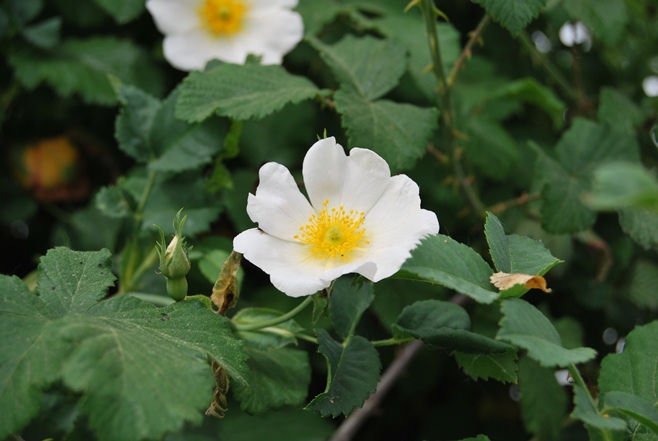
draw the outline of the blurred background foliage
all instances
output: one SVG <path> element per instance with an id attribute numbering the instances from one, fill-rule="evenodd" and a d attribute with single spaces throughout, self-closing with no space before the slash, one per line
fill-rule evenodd
<path id="1" fill-rule="evenodd" d="M 404 13 L 405 0 L 301 0 L 297 9 L 304 19 L 306 39 L 284 59 L 284 69 L 309 80 L 323 92 L 313 99 L 292 100 L 281 109 L 235 123 L 217 106 L 203 116 L 189 89 L 204 78 L 178 72 L 163 61 L 160 35 L 140 0 L 3 0 L 0 4 L 0 207 L 0 272 L 30 279 L 40 256 L 53 246 L 65 245 L 77 250 L 111 249 L 124 291 L 166 294 L 162 280 L 155 273 L 155 223 L 171 234 L 171 217 L 183 206 L 188 217 L 185 231 L 194 247 L 190 292 L 209 294 L 235 234 L 253 225 L 245 213 L 247 194 L 255 189 L 258 167 L 269 160 L 287 165 L 298 177 L 304 152 L 324 131 L 344 145 L 379 149 L 394 171 L 408 173 L 420 186 L 424 208 L 437 212 L 442 232 L 488 257 L 483 229 L 485 209 L 498 215 L 509 232 L 542 240 L 555 256 L 566 261 L 546 276 L 554 293 L 530 292 L 526 297 L 551 317 L 565 342 L 597 349 L 599 358 L 617 350 L 633 327 L 655 320 L 657 309 L 658 188 L 655 176 L 658 136 L 658 3 L 648 0 L 528 0 L 528 19 L 505 19 L 495 0 L 442 0 L 435 3 L 450 21 L 438 25 L 444 64 L 449 73 L 457 63 L 452 99 L 455 134 L 454 151 L 445 150 L 438 124 L 436 78 L 428 71 L 429 55 L 423 22 L 417 8 Z M 540 432 L 543 439 L 580 440 L 587 437 L 581 425 L 570 425 L 553 435 L 537 430 L 522 416 L 517 385 L 466 378 L 449 354 L 423 349 L 359 435 L 359 440 L 408 439 L 452 440 L 485 433 L 493 440 L 521 440 Z M 297 409 L 286 409 L 257 417 L 244 414 L 233 404 L 225 421 L 211 420 L 167 440 L 325 439 L 341 420 L 326 420 Z M 362 104 L 340 94 L 340 72 L 331 72 L 333 49 L 353 44 L 354 59 L 369 64 L 389 60 L 393 83 L 362 99 L 386 112 L 390 103 L 415 105 L 391 114 L 401 125 L 399 137 L 383 138 L 355 120 Z M 385 330 L 404 306 L 420 299 L 451 297 L 444 288 L 388 280 L 376 285 L 375 304 L 362 320 L 360 334 L 373 339 L 386 337 Z M 258 305 L 287 311 L 297 303 L 272 289 L 265 275 L 247 263 L 240 307 Z M 313 377 L 309 398 L 322 391 L 325 369 L 320 355 L 311 354 Z M 137 108 L 153 117 L 151 133 L 130 133 Z M 26 433 L 40 436 L 40 427 L 68 430 L 65 415 L 58 421 L 35 421 Z M 131 259 L 146 263 L 146 270 L 134 277 L 121 271 Z M 492 317 L 486 306 L 468 305 L 473 316 Z M 384 367 L 395 357 L 395 348 L 380 349 Z M 582 368 L 592 379 L 597 377 L 598 363 L 592 362 Z M 155 158 L 140 157 L 142 142 L 155 151 Z M 142 216 L 138 232 L 131 227 L 136 212 Z M 147 201 L 141 200 L 148 185 L 152 188 Z"/>

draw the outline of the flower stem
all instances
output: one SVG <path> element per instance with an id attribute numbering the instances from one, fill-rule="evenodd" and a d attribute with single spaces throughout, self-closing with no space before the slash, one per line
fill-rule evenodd
<path id="1" fill-rule="evenodd" d="M 406 343 L 415 340 L 415 338 L 413 337 L 406 337 L 404 338 L 393 338 L 382 340 L 373 341 L 371 342 L 373 346 L 378 347 L 397 345 L 397 344 Z"/>
<path id="2" fill-rule="evenodd" d="M 447 78 L 443 67 L 438 35 L 436 28 L 436 15 L 433 0 L 422 0 L 419 5 L 425 20 L 426 29 L 432 64 L 432 69 L 438 81 L 439 107 L 443 124 L 441 128 L 442 144 L 449 153 L 455 174 L 468 201 L 472 207 L 479 216 L 484 216 L 485 208 L 478 195 L 467 178 L 461 163 L 461 157 L 454 143 L 454 113 L 452 105 L 451 89 L 452 85 Z"/>
<path id="3" fill-rule="evenodd" d="M 246 324 L 242 325 L 238 324 L 235 324 L 235 329 L 238 331 L 252 331 L 272 326 L 274 326 L 287 321 L 291 319 L 297 315 L 313 302 L 312 296 L 307 296 L 303 302 L 287 313 L 276 318 L 260 322 Z"/>

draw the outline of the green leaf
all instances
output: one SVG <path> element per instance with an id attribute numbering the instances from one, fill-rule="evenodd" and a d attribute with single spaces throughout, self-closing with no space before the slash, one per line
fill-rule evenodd
<path id="1" fill-rule="evenodd" d="M 106 187 L 102 187 L 95 195 L 94 200 L 97 209 L 106 216 L 111 218 L 118 219 L 125 218 L 131 215 L 136 204 L 129 194 L 119 184 Z"/>
<path id="2" fill-rule="evenodd" d="M 145 9 L 145 0 L 95 0 L 95 3 L 99 6 L 115 20 L 119 24 L 124 24 L 138 17 Z"/>
<path id="3" fill-rule="evenodd" d="M 645 169 L 643 165 L 623 162 L 603 164 L 594 171 L 593 176 L 594 181 L 592 191 L 584 196 L 586 205 L 595 210 L 614 210 L 632 207 L 651 209 L 658 212 L 658 182 L 655 176 Z"/>
<path id="4" fill-rule="evenodd" d="M 304 33 L 308 36 L 312 36 L 318 33 L 326 25 L 330 23 L 345 9 L 344 5 L 340 4 L 335 0 L 301 0 L 295 9 L 302 17 L 304 25 Z"/>
<path id="5" fill-rule="evenodd" d="M 619 211 L 619 220 L 622 230 L 632 238 L 637 243 L 646 249 L 654 248 L 658 248 L 658 213 L 649 210 L 638 208 L 627 208 Z"/>
<path id="6" fill-rule="evenodd" d="M 645 399 L 629 393 L 613 391 L 605 394 L 605 404 L 606 408 L 612 408 L 634 419 L 647 427 L 658 436 L 658 411 L 654 408 L 653 403 Z"/>
<path id="7" fill-rule="evenodd" d="M 642 122 L 645 116 L 640 108 L 628 97 L 617 90 L 605 87 L 600 91 L 598 114 L 598 119 L 611 125 L 616 125 L 631 130 Z"/>
<path id="8" fill-rule="evenodd" d="M 451 303 L 435 300 L 426 300 L 416 302 L 404 308 L 394 325 L 394 330 L 401 331 L 421 340 L 427 344 L 451 351 L 455 350 L 467 353 L 483 354 L 507 352 L 510 346 L 480 334 L 469 331 L 471 323 L 467 312 L 459 306 Z"/>
<path id="9" fill-rule="evenodd" d="M 115 122 L 115 135 L 120 149 L 133 158 L 140 162 L 146 162 L 155 155 L 150 140 L 150 135 L 155 117 L 161 106 L 161 101 L 136 87 L 125 85 L 121 85 L 117 92 L 118 99 L 122 106 Z"/>
<path id="10" fill-rule="evenodd" d="M 547 113 L 552 119 L 555 127 L 561 126 L 564 120 L 565 103 L 558 97 L 552 89 L 545 86 L 532 77 L 527 77 L 515 81 L 507 82 L 502 86 L 494 90 L 488 98 L 489 102 L 495 102 L 496 100 L 511 99 L 517 100 L 536 105 Z"/>
<path id="11" fill-rule="evenodd" d="M 129 41 L 116 39 L 109 37 L 96 37 L 81 40 L 70 39 L 50 49 L 46 52 L 26 47 L 12 46 L 9 56 L 9 62 L 15 70 L 16 76 L 27 89 L 33 89 L 43 82 L 47 82 L 60 96 L 69 97 L 76 93 L 81 95 L 85 102 L 100 104 L 114 104 L 116 97 L 107 75 L 114 76 L 128 84 L 143 85 L 151 90 L 159 89 L 160 85 L 159 73 L 155 71 L 144 51 Z"/>
<path id="12" fill-rule="evenodd" d="M 366 101 L 371 101 L 381 97 L 396 86 L 399 79 L 406 70 L 406 52 L 403 46 L 393 40 L 381 40 L 369 36 L 358 38 L 348 35 L 339 42 L 331 46 L 326 45 L 315 39 L 311 40 L 312 44 L 320 51 L 320 55 L 332 71 L 343 91 L 349 93 L 355 93 Z"/>
<path id="13" fill-rule="evenodd" d="M 113 280 L 109 252 L 75 252 L 62 248 L 50 250 L 40 263 L 37 289 L 38 297 L 29 292 L 17 279 L 2 278 L 0 294 L 0 333 L 4 347 L 0 355 L 0 384 L 9 386 L 0 388 L 0 401 L 4 408 L 15 408 L 24 413 L 20 417 L 2 412 L 9 421 L 0 427 L 17 432 L 35 411 L 40 390 L 56 379 L 82 397 L 79 406 L 88 416 L 89 424 L 100 440 L 159 438 L 167 431 L 179 430 L 185 421 L 201 421 L 201 413 L 211 398 L 213 382 L 207 357 L 221 364 L 235 383 L 244 383 L 246 355 L 241 344 L 232 334 L 229 321 L 207 309 L 202 303 L 195 301 L 179 302 L 165 308 L 159 308 L 130 296 L 120 295 L 101 302 Z"/>
<path id="14" fill-rule="evenodd" d="M 374 299 L 374 291 L 373 284 L 369 282 L 363 282 L 355 284 L 353 278 L 344 277 L 339 279 L 335 282 L 330 300 L 330 313 L 332 322 L 337 333 L 344 339 L 352 335 L 362 315 L 368 308 Z"/>
<path id="15" fill-rule="evenodd" d="M 546 4 L 546 0 L 472 0 L 476 3 L 480 4 L 493 19 L 503 27 L 510 31 L 513 36 L 517 36 L 531 21 L 539 15 L 539 13 Z"/>
<path id="16" fill-rule="evenodd" d="M 458 352 L 455 355 L 458 364 L 463 371 L 474 380 L 482 379 L 487 380 L 491 378 L 504 383 L 517 383 L 517 352 L 512 348 L 508 348 L 505 353 L 473 354 Z"/>
<path id="17" fill-rule="evenodd" d="M 634 163 L 638 161 L 639 151 L 634 135 L 623 129 L 578 118 L 574 120 L 573 125 L 565 133 L 555 147 L 556 159 L 551 158 L 538 147 L 539 156 L 536 169 L 542 196 L 542 225 L 548 232 L 559 233 L 572 233 L 591 227 L 596 219 L 596 213 L 583 204 L 582 197 L 584 193 L 591 190 L 593 171 L 599 166 L 607 162 L 621 161 Z"/>
<path id="18" fill-rule="evenodd" d="M 37 24 L 32 25 L 23 29 L 22 34 L 27 41 L 40 48 L 45 49 L 49 49 L 55 46 L 59 41 L 62 20 L 58 17 L 53 17 Z"/>
<path id="19" fill-rule="evenodd" d="M 249 368 L 248 385 L 237 384 L 233 386 L 234 394 L 244 411 L 255 414 L 261 414 L 271 409 L 275 409 L 288 405 L 300 405 L 306 398 L 311 377 L 311 371 L 307 352 L 300 350 L 282 347 L 262 347 L 260 342 L 255 345 L 248 343 L 246 348 L 249 358 L 247 364 Z"/>
<path id="20" fill-rule="evenodd" d="M 618 354 L 609 354 L 602 360 L 598 383 L 601 394 L 605 396 L 609 392 L 616 391 L 636 395 L 652 403 L 658 402 L 658 383 L 656 379 L 658 375 L 658 347 L 655 343 L 658 339 L 658 321 L 654 321 L 648 324 L 637 327 L 628 334 L 623 352 Z"/>
<path id="21" fill-rule="evenodd" d="M 74 253 L 62 246 L 51 250 L 42 258 L 39 267 L 37 286 L 41 301 L 45 303 L 53 315 L 60 317 L 70 312 L 83 313 L 107 295 L 107 289 L 114 284 L 116 278 L 112 272 L 109 264 L 111 255 L 107 249 L 93 253 Z"/>
<path id="22" fill-rule="evenodd" d="M 502 225 L 496 216 L 488 212 L 485 224 L 485 232 L 491 255 L 497 270 L 508 273 L 519 273 L 533 275 L 544 275 L 554 266 L 562 261 L 554 257 L 544 246 L 541 242 L 530 238 L 514 234 L 506 235 Z"/>
<path id="23" fill-rule="evenodd" d="M 6 0 L 3 4 L 12 19 L 16 21 L 19 27 L 22 27 L 23 25 L 37 17 L 42 10 L 44 5 L 44 0 Z"/>
<path id="24" fill-rule="evenodd" d="M 612 430 L 626 430 L 626 423 L 621 419 L 612 417 L 608 418 L 600 414 L 590 396 L 588 391 L 579 385 L 574 385 L 573 389 L 574 393 L 574 409 L 571 416 L 582 421 L 586 424 L 597 430 L 601 430 L 605 431 Z"/>
<path id="25" fill-rule="evenodd" d="M 162 103 L 161 107 L 154 117 L 149 137 L 151 148 L 157 158 L 151 161 L 148 166 L 150 170 L 169 172 L 178 172 L 196 169 L 212 162 L 214 156 L 222 150 L 223 140 L 228 128 L 227 122 L 214 119 L 207 120 L 200 124 L 189 124 L 176 118 L 174 114 L 177 101 L 181 90 L 176 88 Z"/>
<path id="26" fill-rule="evenodd" d="M 489 279 L 493 272 L 481 256 L 472 249 L 455 241 L 448 236 L 438 235 L 425 239 L 412 253 L 412 257 L 405 262 L 396 277 L 432 283 L 437 283 L 455 290 L 472 298 L 478 302 L 488 304 L 498 298 L 498 293 L 492 291 Z"/>
<path id="27" fill-rule="evenodd" d="M 62 360 L 61 353 L 63 345 L 45 341 L 44 327 L 55 315 L 40 298 L 30 292 L 26 286 L 19 278 L 0 275 L 0 406 L 3 410 L 0 414 L 0 439 L 5 439 L 12 433 L 17 433 L 38 413 L 41 406 L 41 389 L 47 387 L 54 382 L 58 375 Z"/>
<path id="28" fill-rule="evenodd" d="M 658 266 L 647 260 L 640 260 L 635 263 L 632 269 L 628 286 L 628 299 L 640 308 L 645 308 L 651 310 L 658 310 L 658 297 L 656 294 L 655 287 L 658 286 Z"/>
<path id="29" fill-rule="evenodd" d="M 282 108 L 289 103 L 297 103 L 314 97 L 320 93 L 319 89 L 306 78 L 289 74 L 279 65 L 269 65 L 265 66 L 252 64 L 239 65 L 224 64 L 205 72 L 193 72 L 183 81 L 176 107 L 176 117 L 189 122 L 199 122 L 205 120 L 214 113 L 238 120 L 259 119 Z"/>
<path id="30" fill-rule="evenodd" d="M 572 19 L 582 21 L 592 32 L 609 46 L 614 45 L 621 37 L 629 18 L 624 0 L 572 0 L 561 3 Z"/>
<path id="31" fill-rule="evenodd" d="M 375 151 L 385 159 L 394 170 L 410 169 L 425 152 L 428 142 L 438 125 L 438 111 L 434 108 L 423 108 L 408 104 L 403 104 L 385 100 L 371 102 L 355 94 L 339 90 L 334 97 L 336 104 L 336 110 L 341 114 L 342 124 L 346 129 L 349 137 L 349 145 L 369 148 Z"/>
<path id="32" fill-rule="evenodd" d="M 521 407 L 523 420 L 526 430 L 543 440 L 556 440 L 560 434 L 560 426 L 567 412 L 568 399 L 564 390 L 557 382 L 553 370 L 543 367 L 533 360 L 527 357 L 522 357 L 519 363 L 519 389 L 521 393 Z"/>
<path id="33" fill-rule="evenodd" d="M 318 334 L 319 352 L 323 354 L 327 360 L 329 371 L 326 391 L 316 396 L 305 408 L 317 412 L 325 417 L 330 415 L 334 418 L 340 414 L 347 415 L 356 407 L 360 407 L 375 389 L 380 376 L 381 365 L 377 351 L 369 341 L 359 336 L 355 336 L 343 345 L 332 339 L 325 330 L 320 330 Z"/>
<path id="34" fill-rule="evenodd" d="M 497 337 L 511 343 L 528 351 L 528 356 L 537 361 L 544 367 L 562 367 L 587 361 L 595 357 L 596 353 L 593 349 L 584 347 L 571 349 L 567 349 L 563 347 L 559 336 L 555 328 L 543 314 L 528 302 L 520 299 L 508 299 L 503 301 L 501 309 L 504 315 Z"/>

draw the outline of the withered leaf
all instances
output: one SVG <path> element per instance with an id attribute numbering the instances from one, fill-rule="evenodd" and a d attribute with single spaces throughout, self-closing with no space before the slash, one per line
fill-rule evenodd
<path id="1" fill-rule="evenodd" d="M 519 273 L 511 274 L 502 272 L 498 272 L 489 277 L 491 282 L 496 288 L 502 291 L 509 289 L 516 285 L 522 285 L 528 289 L 539 289 L 547 293 L 553 291 L 547 287 L 547 283 L 544 277 L 540 276 L 535 276 Z"/>

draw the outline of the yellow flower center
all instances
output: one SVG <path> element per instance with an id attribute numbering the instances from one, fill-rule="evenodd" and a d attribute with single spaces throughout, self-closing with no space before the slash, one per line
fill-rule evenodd
<path id="1" fill-rule="evenodd" d="M 204 26 L 217 36 L 226 36 L 238 33 L 242 28 L 244 16 L 248 8 L 244 0 L 205 0 L 198 13 Z"/>
<path id="2" fill-rule="evenodd" d="M 300 228 L 301 233 L 293 237 L 304 243 L 311 245 L 311 251 L 314 257 L 321 259 L 348 259 L 355 250 L 371 243 L 365 239 L 366 231 L 363 227 L 365 212 L 358 213 L 351 209 L 348 213 L 343 206 L 328 209 L 329 201 L 328 199 L 322 204 L 322 209 L 318 214 L 314 214 L 308 219 L 308 223 Z"/>

